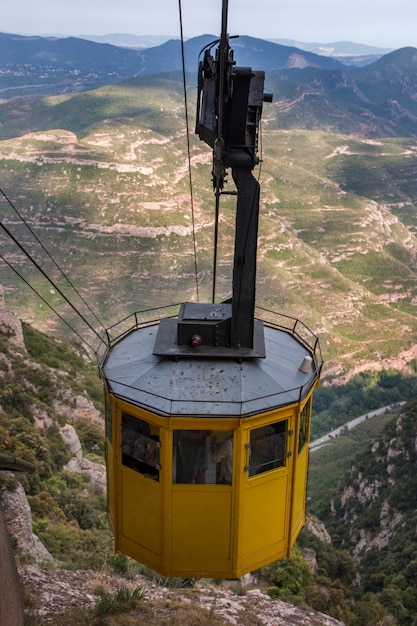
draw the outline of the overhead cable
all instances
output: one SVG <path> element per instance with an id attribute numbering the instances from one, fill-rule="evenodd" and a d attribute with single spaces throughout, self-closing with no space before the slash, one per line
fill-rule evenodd
<path id="1" fill-rule="evenodd" d="M 73 310 L 81 319 L 92 332 L 100 339 L 102 339 L 100 335 L 88 321 L 84 316 L 75 306 L 68 298 L 65 294 L 48 275 L 37 262 L 11 232 L 4 223 L 0 221 L 0 226 L 3 230 L 38 270 L 46 279 Z"/>
<path id="2" fill-rule="evenodd" d="M 72 282 L 68 276 L 54 259 L 30 225 L 24 217 L 18 210 L 4 191 L 0 187 L 0 192 L 5 199 L 13 210 L 18 216 L 23 223 L 50 259 L 54 264 L 70 286 L 74 290 L 77 295 L 93 316 L 101 327 L 104 328 L 104 325 Z"/>
<path id="3" fill-rule="evenodd" d="M 24 277 L 4 256 L 0 254 L 0 259 L 14 272 L 54 313 L 70 330 L 78 336 L 80 340 L 84 343 L 94 352 L 94 348 L 79 334 L 77 330 L 73 328 L 69 322 L 46 300 Z"/>
<path id="4" fill-rule="evenodd" d="M 188 163 L 190 193 L 191 215 L 192 219 L 193 243 L 194 255 L 194 270 L 195 276 L 196 296 L 198 302 L 199 300 L 198 271 L 196 241 L 195 218 L 194 210 L 193 191 L 191 160 L 190 140 L 188 114 L 188 106 L 186 86 L 185 55 L 183 30 L 182 11 L 182 7 L 181 0 L 179 0 L 179 10 L 180 30 L 181 48 L 182 64 L 183 86 L 184 95 L 185 115 Z"/>

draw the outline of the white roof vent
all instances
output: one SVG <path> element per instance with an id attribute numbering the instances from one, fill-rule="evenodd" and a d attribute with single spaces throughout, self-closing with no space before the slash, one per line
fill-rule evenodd
<path id="1" fill-rule="evenodd" d="M 299 368 L 299 372 L 300 371 L 307 374 L 311 369 L 312 365 L 312 357 L 310 356 L 305 356 Z"/>

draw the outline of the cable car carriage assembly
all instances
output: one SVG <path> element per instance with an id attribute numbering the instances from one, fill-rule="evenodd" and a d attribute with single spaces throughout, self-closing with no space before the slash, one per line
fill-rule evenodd
<path id="1" fill-rule="evenodd" d="M 225 178 L 229 168 L 236 187 L 236 227 L 231 301 L 216 303 L 214 279 L 212 303 L 184 302 L 177 316 L 141 324 L 136 317 L 112 328 L 113 339 L 109 332 L 96 354 L 105 389 L 107 488 L 108 512 L 115 539 L 116 549 L 166 576 L 234 578 L 288 555 L 305 521 L 305 513 L 312 393 L 319 380 L 322 361 L 318 340 L 301 321 L 255 307 L 256 260 L 260 185 L 251 172 L 258 163 L 258 134 L 263 102 L 272 98 L 264 93 L 264 72 L 236 66 L 227 34 L 227 2 L 223 2 L 221 39 L 205 49 L 199 70 L 196 134 L 213 149 L 213 184 L 216 202 L 215 275 L 218 213 Z M 217 46 L 214 58 L 211 52 Z"/>

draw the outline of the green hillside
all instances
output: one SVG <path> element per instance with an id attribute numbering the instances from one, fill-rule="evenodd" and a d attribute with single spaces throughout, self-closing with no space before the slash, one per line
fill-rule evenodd
<path id="1" fill-rule="evenodd" d="M 416 483 L 416 420 L 417 402 L 415 398 L 394 414 L 388 413 L 363 422 L 359 427 L 334 441 L 331 445 L 318 450 L 311 455 L 309 478 L 309 507 L 325 524 L 332 538 L 334 547 L 348 550 L 357 563 L 362 597 L 357 600 L 354 610 L 358 617 L 360 604 L 365 618 L 365 604 L 369 604 L 367 620 L 371 619 L 369 609 L 372 605 L 374 614 L 382 616 L 387 612 L 391 614 L 391 621 L 385 622 L 405 626 L 414 626 L 417 614 L 417 598 L 415 580 L 417 557 L 415 534 L 417 516 Z M 351 623 L 365 624 L 365 620 Z"/>
<path id="2" fill-rule="evenodd" d="M 350 465 L 359 454 L 364 454 L 371 443 L 380 436 L 384 428 L 398 413 L 398 409 L 394 411 L 388 411 L 363 422 L 352 430 L 346 432 L 334 439 L 331 443 L 311 452 L 309 468 L 308 497 L 308 507 L 309 513 L 328 523 L 331 517 L 330 503 L 338 488 L 343 484 Z"/>
<path id="3" fill-rule="evenodd" d="M 106 326 L 134 311 L 196 298 L 192 223 L 194 218 L 200 301 L 210 299 L 214 203 L 211 188 L 211 153 L 190 131 L 194 216 L 191 211 L 182 86 L 171 80 L 143 78 L 118 86 L 110 86 L 80 94 L 39 99 L 16 99 L 0 104 L 2 119 L 0 173 L 1 188 L 18 208 Z M 261 181 L 261 204 L 257 304 L 301 318 L 320 337 L 328 375 L 340 374 L 354 366 L 365 367 L 371 362 L 382 361 L 388 366 L 406 368 L 413 358 L 411 353 L 398 357 L 416 343 L 416 195 L 412 182 L 417 163 L 417 148 L 412 139 L 364 139 L 318 131 L 277 129 L 278 104 L 264 106 Z M 24 319 L 62 335 L 66 331 L 54 316 L 6 266 L 0 265 L 0 282 L 5 286 L 10 307 Z M 218 299 L 230 297 L 234 200 L 227 197 L 221 202 Z M 2 232 L 1 245 L 7 259 L 17 265 L 39 291 L 57 306 L 61 306 L 49 286 Z M 0 213 L 17 237 L 31 247 L 37 259 L 65 290 L 69 289 L 42 251 L 38 250 L 3 197 Z M 194 108 L 194 91 L 189 89 L 190 119 Z M 75 324 L 74 314 L 64 307 L 63 314 Z"/>

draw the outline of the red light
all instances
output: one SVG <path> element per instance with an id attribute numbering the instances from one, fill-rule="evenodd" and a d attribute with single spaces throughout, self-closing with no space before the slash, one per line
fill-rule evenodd
<path id="1" fill-rule="evenodd" d="M 191 339 L 191 343 L 192 347 L 197 347 L 201 345 L 202 341 L 201 336 L 197 335 L 193 335 Z"/>

